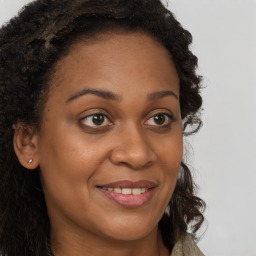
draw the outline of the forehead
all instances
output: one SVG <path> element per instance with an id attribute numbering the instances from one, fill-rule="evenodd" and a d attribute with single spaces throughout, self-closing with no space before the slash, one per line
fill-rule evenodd
<path id="1" fill-rule="evenodd" d="M 141 86 L 147 84 L 160 84 L 164 87 L 168 87 L 175 84 L 175 90 L 179 92 L 179 79 L 175 67 L 167 50 L 154 38 L 142 32 L 124 33 L 119 33 L 106 33 L 98 35 L 92 39 L 78 42 L 72 45 L 66 55 L 57 63 L 54 76 L 53 75 L 52 84 L 60 86 L 71 93 L 86 86 L 95 87 L 99 90 L 106 86 L 110 90 L 119 91 L 121 94 L 123 89 L 127 89 L 136 86 L 137 90 L 146 89 L 150 89 L 150 86 Z"/>

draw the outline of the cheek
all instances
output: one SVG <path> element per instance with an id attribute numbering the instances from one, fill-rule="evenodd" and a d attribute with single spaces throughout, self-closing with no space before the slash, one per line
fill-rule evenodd
<path id="1" fill-rule="evenodd" d="M 164 164 L 168 166 L 168 169 L 171 169 L 176 170 L 178 165 L 179 166 L 182 159 L 183 151 L 183 139 L 181 129 L 177 129 L 177 132 L 176 132 L 172 134 L 167 138 L 166 138 L 162 141 L 162 145 L 158 149 L 159 152 L 158 155 L 161 160 Z"/>
<path id="2" fill-rule="evenodd" d="M 170 136 L 170 138 L 165 140 L 164 141 L 162 145 L 158 150 L 159 163 L 161 167 L 163 176 L 162 177 L 164 181 L 164 186 L 167 194 L 171 195 L 175 187 L 180 166 L 182 158 L 183 152 L 183 140 L 181 131 L 177 132 L 175 136 Z"/>
<path id="3" fill-rule="evenodd" d="M 55 130 L 55 132 L 47 133 L 45 128 L 45 133 L 41 135 L 39 146 L 40 165 L 41 173 L 41 179 L 49 213 L 52 216 L 61 216 L 61 213 L 68 216 L 73 216 L 72 209 L 80 209 L 83 214 L 91 203 L 90 196 L 94 176 L 105 157 L 105 150 L 103 146 L 99 148 L 95 143 L 89 142 L 82 139 L 80 134 L 63 129 Z"/>
<path id="4" fill-rule="evenodd" d="M 39 146 L 39 162 L 42 175 L 42 179 L 43 185 L 47 188 L 51 188 L 58 187 L 64 191 L 65 191 L 64 186 L 75 189 L 79 189 L 79 184 L 89 184 L 90 178 L 104 159 L 104 147 L 99 148 L 97 144 L 86 141 L 82 138 L 80 132 L 73 132 L 60 126 L 61 129 L 51 129 L 51 131 L 44 130 L 44 133 L 40 135 Z"/>

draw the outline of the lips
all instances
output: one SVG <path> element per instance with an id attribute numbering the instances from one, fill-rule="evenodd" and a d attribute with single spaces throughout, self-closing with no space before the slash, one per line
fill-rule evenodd
<path id="1" fill-rule="evenodd" d="M 96 187 L 108 198 L 116 202 L 118 204 L 122 206 L 129 207 L 138 207 L 143 205 L 147 202 L 152 198 L 154 193 L 157 186 L 155 182 L 144 180 L 134 182 L 126 180 L 121 180 L 123 181 L 112 182 L 114 183 L 103 184 Z"/>

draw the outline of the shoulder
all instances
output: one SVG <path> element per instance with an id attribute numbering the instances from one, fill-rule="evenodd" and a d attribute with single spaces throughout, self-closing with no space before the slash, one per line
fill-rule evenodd
<path id="1" fill-rule="evenodd" d="M 187 234 L 187 235 L 180 239 L 175 245 L 172 252 L 171 256 L 204 256 L 204 255 L 197 246 L 193 239 L 191 235 Z"/>

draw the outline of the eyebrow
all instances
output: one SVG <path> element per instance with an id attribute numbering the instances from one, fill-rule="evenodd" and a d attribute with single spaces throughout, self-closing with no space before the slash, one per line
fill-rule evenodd
<path id="1" fill-rule="evenodd" d="M 150 93 L 147 98 L 149 98 L 147 99 L 151 101 L 155 100 L 160 99 L 167 96 L 172 96 L 176 99 L 179 100 L 179 98 L 173 91 L 167 90 L 166 91 L 162 91 Z"/>
<path id="2" fill-rule="evenodd" d="M 68 103 L 82 96 L 87 95 L 89 94 L 98 96 L 105 99 L 113 101 L 121 101 L 121 98 L 117 95 L 112 92 L 104 90 L 92 89 L 90 89 L 86 88 L 88 89 L 83 89 L 83 90 L 76 93 L 69 98 L 66 102 L 67 103 Z"/>
<path id="3" fill-rule="evenodd" d="M 93 89 L 87 88 L 80 91 L 71 96 L 66 102 L 67 103 L 68 103 L 82 96 L 87 95 L 95 95 L 105 99 L 108 100 L 120 102 L 121 101 L 121 97 L 114 93 L 109 91 L 103 90 Z M 179 100 L 178 96 L 172 91 L 168 90 L 166 91 L 162 91 L 150 93 L 147 97 L 148 100 L 151 101 L 160 99 L 167 96 L 172 96 L 178 100 Z"/>

